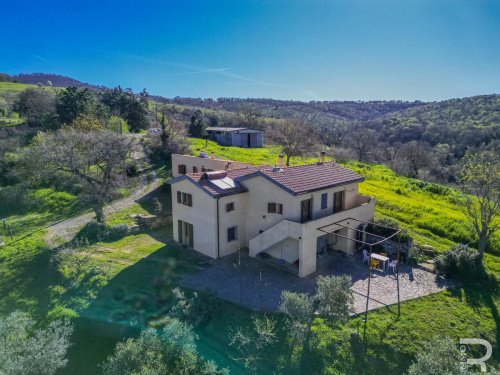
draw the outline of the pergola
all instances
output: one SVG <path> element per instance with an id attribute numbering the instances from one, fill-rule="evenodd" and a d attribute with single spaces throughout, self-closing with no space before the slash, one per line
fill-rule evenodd
<path id="1" fill-rule="evenodd" d="M 400 299 L 399 276 L 400 250 L 400 236 L 401 230 L 399 229 L 375 223 L 352 218 L 346 218 L 316 229 L 327 234 L 339 237 L 367 246 L 369 250 L 370 261 L 371 259 L 373 246 L 375 246 L 387 241 L 396 236 L 397 236 L 398 240 L 396 260 L 397 260 L 396 269 L 397 295 L 398 316 L 400 316 Z M 345 236 L 335 233 L 339 228 L 353 230 L 359 233 L 367 234 L 379 240 L 372 242 L 368 242 L 364 239 L 355 239 L 348 236 Z M 364 340 L 366 337 L 366 331 L 370 293 L 371 267 L 371 262 L 368 260 L 368 279 L 364 323 Z M 387 229 L 393 232 L 387 237 L 366 231 L 368 225 Z M 363 230 L 340 224 L 352 221 L 367 225 Z M 333 227 L 336 229 L 329 231 L 324 228 Z"/>

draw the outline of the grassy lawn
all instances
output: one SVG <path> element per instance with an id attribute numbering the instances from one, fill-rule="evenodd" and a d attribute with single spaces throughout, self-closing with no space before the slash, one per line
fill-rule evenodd
<path id="1" fill-rule="evenodd" d="M 500 331 L 500 318 L 498 312 L 500 301 L 498 293 L 480 286 L 475 286 L 447 291 L 403 303 L 401 307 L 401 316 L 397 317 L 397 310 L 395 306 L 379 309 L 368 314 L 366 341 L 362 338 L 364 323 L 361 317 L 353 319 L 339 331 L 332 328 L 324 319 L 316 319 L 313 329 L 315 333 L 318 347 L 323 361 L 327 363 L 327 373 L 338 373 L 361 374 L 403 374 L 414 359 L 415 353 L 422 349 L 423 343 L 435 337 L 448 337 L 458 342 L 459 338 L 474 337 L 486 339 L 494 346 L 494 354 L 488 365 L 498 364 L 499 353 L 498 346 Z M 480 357 L 481 353 L 475 353 L 476 357 Z M 350 336 L 353 331 L 357 336 Z"/>

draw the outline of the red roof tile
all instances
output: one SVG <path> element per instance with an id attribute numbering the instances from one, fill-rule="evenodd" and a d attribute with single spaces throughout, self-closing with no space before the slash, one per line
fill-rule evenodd
<path id="1" fill-rule="evenodd" d="M 279 169 L 268 166 L 251 167 L 231 170 L 227 170 L 227 177 L 236 181 L 236 187 L 229 189 L 221 189 L 208 181 L 203 179 L 203 173 L 196 173 L 185 175 L 214 196 L 219 196 L 246 192 L 247 190 L 240 182 L 247 178 L 259 175 L 275 183 L 289 192 L 297 195 L 328 188 L 352 183 L 361 182 L 365 179 L 363 176 L 349 169 L 332 162 L 312 164 L 290 167 Z"/>
<path id="2" fill-rule="evenodd" d="M 260 170 L 263 174 L 295 194 L 302 194 L 331 187 L 357 182 L 362 182 L 365 177 L 347 168 L 341 166 L 333 162 L 328 162 L 321 164 L 312 164 L 285 168 L 279 171 L 275 169 L 265 170 Z"/>

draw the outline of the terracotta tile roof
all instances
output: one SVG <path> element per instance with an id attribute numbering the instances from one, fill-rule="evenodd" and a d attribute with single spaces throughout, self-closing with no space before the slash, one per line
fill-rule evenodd
<path id="1" fill-rule="evenodd" d="M 276 184 L 292 194 L 297 195 L 337 186 L 360 182 L 364 180 L 363 176 L 349 169 L 332 162 L 312 164 L 290 167 L 279 169 L 268 166 L 251 167 L 231 170 L 227 170 L 227 177 L 235 181 L 235 188 L 221 189 L 209 181 L 203 179 L 203 173 L 194 173 L 185 175 L 184 178 L 188 178 L 214 196 L 220 196 L 240 193 L 248 191 L 241 182 L 248 178 L 252 177 L 261 176 Z"/>
<path id="2" fill-rule="evenodd" d="M 192 173 L 185 176 L 191 179 L 212 195 L 217 196 L 229 195 L 249 191 L 242 185 L 237 183 L 235 188 L 227 189 L 221 189 L 216 186 L 208 181 L 203 179 L 203 173 Z M 234 180 L 259 171 L 259 170 L 272 169 L 271 166 L 264 165 L 264 166 L 242 168 L 231 170 L 227 170 L 227 177 Z"/>
<path id="3" fill-rule="evenodd" d="M 302 194 L 336 186 L 345 185 L 350 183 L 361 182 L 365 179 L 363 176 L 349 169 L 332 162 L 328 162 L 321 164 L 311 164 L 285 168 L 280 171 L 273 169 L 260 170 L 261 173 L 294 194 Z"/>

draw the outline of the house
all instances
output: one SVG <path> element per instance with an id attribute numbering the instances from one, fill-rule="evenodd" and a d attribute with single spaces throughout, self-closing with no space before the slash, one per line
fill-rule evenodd
<path id="1" fill-rule="evenodd" d="M 171 155 L 172 167 L 172 176 L 175 178 L 190 173 L 208 172 L 218 170 L 236 169 L 250 167 L 252 164 L 228 160 L 215 158 L 214 154 L 210 156 L 202 152 L 197 156 L 174 154 Z"/>
<path id="2" fill-rule="evenodd" d="M 363 240 L 367 223 L 373 221 L 375 202 L 373 198 L 358 194 L 358 184 L 363 181 L 364 177 L 333 162 L 324 162 L 324 152 L 319 163 L 284 168 L 282 156 L 277 169 L 269 166 L 251 167 L 184 174 L 171 181 L 174 240 L 213 258 L 218 258 L 232 253 L 241 248 L 248 248 L 250 256 L 275 263 L 303 277 L 315 272 L 317 259 L 335 249 L 352 255 L 357 249 L 354 239 Z"/>
<path id="3" fill-rule="evenodd" d="M 219 145 L 228 146 L 232 146 L 248 148 L 252 148 L 263 147 L 264 141 L 264 131 L 245 128 L 216 127 L 208 127 L 206 130 L 209 139 L 216 141 Z"/>

